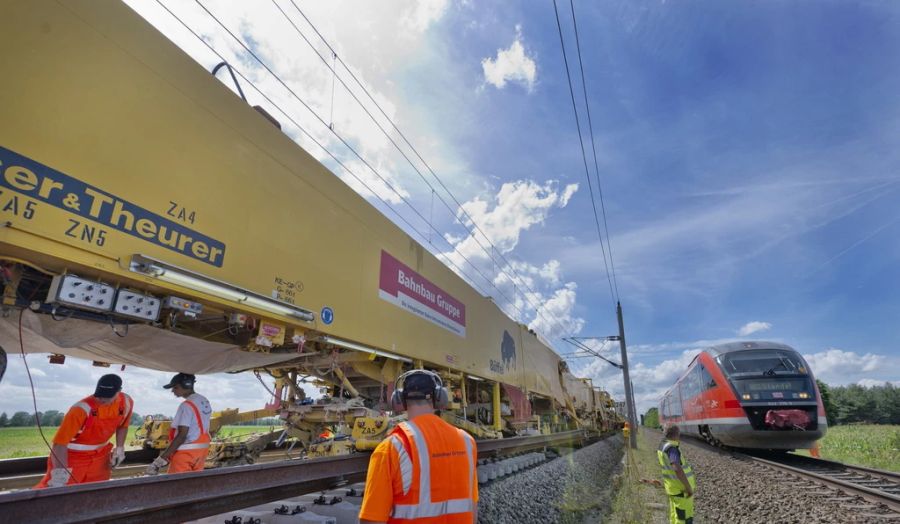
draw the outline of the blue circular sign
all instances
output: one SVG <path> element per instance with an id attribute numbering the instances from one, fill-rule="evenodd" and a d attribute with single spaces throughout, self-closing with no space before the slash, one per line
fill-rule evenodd
<path id="1" fill-rule="evenodd" d="M 329 325 L 333 322 L 334 318 L 334 313 L 332 308 L 326 306 L 322 308 L 320 316 L 324 324 Z"/>

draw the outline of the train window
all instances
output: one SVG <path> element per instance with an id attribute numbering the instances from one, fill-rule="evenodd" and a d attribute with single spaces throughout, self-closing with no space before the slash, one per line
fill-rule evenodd
<path id="1" fill-rule="evenodd" d="M 702 392 L 701 383 L 700 365 L 696 365 L 691 371 L 689 397 L 686 398 L 692 398 L 698 395 Z"/>
<path id="2" fill-rule="evenodd" d="M 685 399 L 691 399 L 700 393 L 699 382 L 698 369 L 697 365 L 689 371 L 689 372 L 684 378 L 681 384 L 682 396 Z"/>
<path id="3" fill-rule="evenodd" d="M 720 357 L 723 370 L 730 375 L 759 375 L 772 376 L 785 373 L 807 375 L 807 370 L 797 352 L 772 349 L 761 349 L 759 350 L 746 350 L 725 354 Z"/>
<path id="4" fill-rule="evenodd" d="M 670 407 L 670 416 L 674 417 L 678 417 L 682 416 L 682 401 L 681 388 L 677 387 L 673 389 Z"/>
<path id="5" fill-rule="evenodd" d="M 715 381 L 709 372 L 702 363 L 700 366 L 701 382 L 702 390 L 705 391 L 713 388 L 717 385 Z"/>

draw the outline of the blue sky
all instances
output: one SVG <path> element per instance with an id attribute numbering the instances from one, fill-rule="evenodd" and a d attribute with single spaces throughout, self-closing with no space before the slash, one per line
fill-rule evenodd
<path id="1" fill-rule="evenodd" d="M 900 127 L 900 5 L 890 1 L 688 2 L 630 0 L 575 3 L 597 154 L 639 405 L 647 409 L 705 343 L 742 338 L 772 339 L 791 344 L 808 357 L 819 376 L 831 384 L 900 381 L 899 327 L 900 307 L 900 156 L 895 145 Z M 296 2 L 454 194 L 445 193 L 419 161 L 413 162 L 436 189 L 435 195 L 338 83 L 331 102 L 332 75 L 269 2 L 260 2 L 249 12 L 230 2 L 204 2 L 223 22 L 252 42 L 251 46 L 398 191 L 392 191 L 362 164 L 192 2 L 165 2 L 343 161 L 394 209 L 390 209 L 289 124 L 284 129 L 393 219 L 406 217 L 435 253 L 472 275 L 473 284 L 568 351 L 559 336 L 613 335 L 617 328 L 593 216 L 552 2 L 429 2 Z M 218 60 L 154 2 L 128 3 L 209 70 Z M 586 124 L 569 2 L 561 1 L 560 14 L 582 125 Z M 622 383 L 610 366 L 581 358 L 572 365 L 619 395 Z M 515 286 L 478 247 L 491 241 L 527 286 Z M 320 42 L 288 0 L 276 0 L 309 39 Z M 438 235 L 402 202 L 401 195 L 432 221 Z M 245 85 L 249 99 L 287 120 Z M 488 238 L 461 225 L 453 216 L 474 221 Z M 231 398 L 228 403 L 255 407 L 259 399 Z M 21 383 L 21 370 L 12 358 L 11 381 Z M 491 281 L 480 278 L 462 257 L 471 260 Z M 249 379 L 222 378 L 258 389 Z M 338 77 L 353 85 L 345 70 L 338 68 Z"/>

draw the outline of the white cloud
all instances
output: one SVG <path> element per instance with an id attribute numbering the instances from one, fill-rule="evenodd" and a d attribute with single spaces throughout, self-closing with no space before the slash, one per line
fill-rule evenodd
<path id="1" fill-rule="evenodd" d="M 552 209 L 565 207 L 571 194 L 578 190 L 578 184 L 569 184 L 560 192 L 557 181 L 551 180 L 541 185 L 533 181 L 521 180 L 504 183 L 501 187 L 496 196 L 490 201 L 477 197 L 463 204 L 458 216 L 471 227 L 473 221 L 482 232 L 474 232 L 455 245 L 467 257 L 489 258 L 478 244 L 487 245 L 489 241 L 504 254 L 513 250 L 518 243 L 520 234 L 535 225 L 543 223 Z"/>
<path id="2" fill-rule="evenodd" d="M 504 88 L 507 82 L 516 82 L 522 84 L 531 92 L 535 82 L 537 69 L 534 59 L 528 56 L 522 41 L 521 26 L 516 26 L 516 38 L 507 49 L 498 49 L 496 59 L 486 58 L 482 60 L 482 65 L 485 81 L 499 89 Z"/>
<path id="3" fill-rule="evenodd" d="M 560 199 L 560 207 L 565 207 L 568 203 L 570 199 L 578 189 L 578 184 L 570 184 L 566 186 Z"/>
<path id="4" fill-rule="evenodd" d="M 415 30 L 420 32 L 424 31 L 433 23 L 441 19 L 448 5 L 448 0 L 420 0 L 413 3 L 411 11 L 403 19 L 406 24 Z"/>
<path id="5" fill-rule="evenodd" d="M 657 405 L 660 397 L 666 392 L 684 371 L 693 359 L 701 350 L 697 348 L 682 351 L 676 358 L 666 360 L 650 365 L 634 359 L 630 360 L 630 377 L 634 387 L 635 402 L 639 413 L 643 413 L 649 408 Z M 624 400 L 624 384 L 622 371 L 601 360 L 597 359 L 591 362 L 576 373 L 580 376 L 592 377 L 594 384 L 609 391 L 616 400 Z M 607 355 L 618 363 L 618 345 L 615 350 Z"/>
<path id="6" fill-rule="evenodd" d="M 887 381 L 896 387 L 900 387 L 900 381 L 896 380 L 892 381 L 879 380 L 866 378 L 858 381 L 856 383 L 864 387 L 868 388 L 878 386 L 884 386 Z"/>
<path id="7" fill-rule="evenodd" d="M 553 209 L 563 208 L 578 188 L 578 184 L 571 184 L 559 189 L 557 181 L 551 180 L 542 185 L 532 181 L 520 180 L 503 184 L 495 196 L 491 198 L 476 197 L 462 204 L 457 217 L 467 225 L 466 234 L 460 236 L 448 234 L 444 236 L 456 249 L 438 255 L 451 266 L 466 268 L 473 264 L 490 279 L 489 288 L 484 287 L 485 282 L 472 282 L 487 290 L 507 314 L 529 324 L 546 337 L 578 333 L 585 321 L 574 316 L 577 286 L 572 281 L 562 285 L 561 265 L 558 260 L 552 259 L 540 265 L 510 259 L 510 255 L 518 245 L 522 234 L 534 226 L 543 224 Z"/>
<path id="8" fill-rule="evenodd" d="M 142 415 L 159 413 L 172 416 L 180 402 L 170 391 L 162 388 L 173 374 L 128 366 L 123 370 L 117 366 L 106 368 L 92 366 L 89 361 L 68 357 L 63 365 L 48 364 L 47 355 L 32 354 L 27 357 L 34 384 L 34 391 L 39 411 L 57 410 L 64 412 L 77 401 L 92 394 L 98 378 L 106 373 L 115 373 L 123 378 L 123 390 L 134 398 L 136 412 Z M 214 409 L 237 408 L 244 410 L 260 409 L 271 399 L 270 395 L 251 373 L 198 375 L 196 389 L 210 399 Z M 0 387 L 0 411 L 10 415 L 16 411 L 33 412 L 32 391 L 21 358 L 13 356 L 9 360 L 9 367 Z M 308 395 L 319 396 L 313 388 L 304 385 Z M 266 385 L 272 389 L 271 378 Z"/>
<path id="9" fill-rule="evenodd" d="M 585 320 L 574 315 L 574 311 L 576 300 L 576 291 L 577 285 L 572 281 L 557 290 L 547 299 L 540 302 L 540 306 L 533 319 L 529 324 L 529 328 L 538 332 L 547 338 L 552 339 L 579 333 L 585 324 Z"/>
<path id="10" fill-rule="evenodd" d="M 841 385 L 853 383 L 866 379 L 883 381 L 897 379 L 900 372 L 900 358 L 870 353 L 860 354 L 853 351 L 846 351 L 834 348 L 830 348 L 821 352 L 803 355 L 811 367 L 817 378 L 829 384 Z"/>
<path id="11" fill-rule="evenodd" d="M 539 271 L 539 275 L 550 283 L 555 284 L 559 282 L 560 276 L 560 264 L 558 260 L 549 260 Z"/>
<path id="12" fill-rule="evenodd" d="M 754 333 L 768 330 L 773 326 L 767 322 L 755 321 L 751 321 L 740 328 L 737 332 L 738 336 L 744 337 Z"/>

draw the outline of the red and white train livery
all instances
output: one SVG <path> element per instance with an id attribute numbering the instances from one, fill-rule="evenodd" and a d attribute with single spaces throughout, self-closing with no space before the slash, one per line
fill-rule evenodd
<path id="1" fill-rule="evenodd" d="M 686 371 L 661 399 L 659 408 L 660 422 L 664 424 L 678 424 L 684 434 L 695 435 L 713 443 L 734 447 L 784 450 L 810 448 L 825 434 L 827 427 L 825 412 L 812 371 L 798 352 L 784 344 L 757 341 L 728 343 L 707 348 L 697 355 Z"/>

